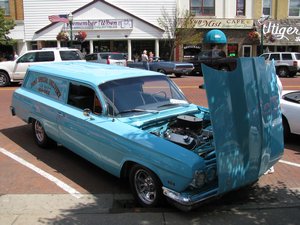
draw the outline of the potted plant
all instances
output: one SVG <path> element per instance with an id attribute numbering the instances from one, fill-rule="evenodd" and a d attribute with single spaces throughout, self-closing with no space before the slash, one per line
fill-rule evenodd
<path id="1" fill-rule="evenodd" d="M 248 33 L 248 37 L 252 42 L 256 43 L 260 41 L 260 36 L 259 32 L 255 31 L 252 31 Z"/>
<path id="2" fill-rule="evenodd" d="M 77 34 L 76 36 L 75 34 L 75 40 L 82 42 L 84 41 L 87 36 L 87 33 L 83 31 L 79 31 Z"/>
<path id="3" fill-rule="evenodd" d="M 69 36 L 67 32 L 63 31 L 59 32 L 56 38 L 57 40 L 62 41 L 68 41 L 69 40 Z"/>

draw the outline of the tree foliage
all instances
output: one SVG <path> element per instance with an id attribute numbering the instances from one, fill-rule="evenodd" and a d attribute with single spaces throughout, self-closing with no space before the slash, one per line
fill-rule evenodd
<path id="1" fill-rule="evenodd" d="M 171 54 L 170 55 L 170 61 L 174 55 L 174 51 L 176 47 L 185 44 L 195 44 L 199 43 L 200 37 L 199 33 L 195 28 L 194 17 L 188 10 L 181 12 L 178 11 L 176 7 L 171 14 L 167 12 L 164 7 L 162 10 L 162 17 L 158 18 L 158 22 L 161 28 L 165 30 L 165 34 L 167 35 L 166 40 L 170 49 Z"/>
<path id="2" fill-rule="evenodd" d="M 0 44 L 4 45 L 8 45 L 13 43 L 13 41 L 12 39 L 8 37 L 8 35 L 13 28 L 15 27 L 15 23 L 14 20 L 6 18 L 5 17 L 5 12 L 3 8 L 0 8 Z"/>

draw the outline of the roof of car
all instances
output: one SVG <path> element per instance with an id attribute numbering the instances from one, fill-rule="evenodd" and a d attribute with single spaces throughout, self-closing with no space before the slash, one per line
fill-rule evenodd
<path id="1" fill-rule="evenodd" d="M 29 50 L 25 53 L 30 52 L 34 52 L 49 51 L 78 51 L 78 49 L 72 48 L 63 48 L 65 47 L 59 48 L 55 48 L 55 47 L 53 48 L 44 48 L 36 50 Z"/>
<path id="2" fill-rule="evenodd" d="M 107 81 L 125 78 L 132 77 L 138 77 L 147 75 L 160 75 L 162 74 L 151 71 L 120 66 L 102 64 L 87 62 L 82 62 L 80 61 L 76 62 L 72 62 L 64 62 L 48 63 L 30 66 L 28 71 L 33 71 L 53 75 L 64 78 L 76 81 L 81 81 L 98 85 Z"/>

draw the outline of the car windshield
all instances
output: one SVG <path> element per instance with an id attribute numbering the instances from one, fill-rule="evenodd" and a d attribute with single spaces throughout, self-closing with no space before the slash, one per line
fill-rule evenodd
<path id="1" fill-rule="evenodd" d="M 158 113 L 159 111 L 178 106 L 187 105 L 188 101 L 183 94 L 171 80 L 166 76 L 144 76 L 142 77 L 138 77 L 115 80 L 99 85 L 99 87 L 106 101 L 108 112 L 109 115 L 113 116 L 122 117 L 145 113 Z"/>

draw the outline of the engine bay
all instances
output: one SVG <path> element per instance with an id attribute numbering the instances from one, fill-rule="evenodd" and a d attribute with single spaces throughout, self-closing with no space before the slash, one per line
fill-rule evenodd
<path id="1" fill-rule="evenodd" d="M 201 116 L 189 115 L 180 115 L 173 118 L 164 123 L 160 123 L 155 126 L 148 127 L 147 129 L 150 133 L 176 144 L 188 150 L 192 151 L 205 159 L 209 153 L 214 152 L 213 132 L 210 120 L 201 114 Z"/>

